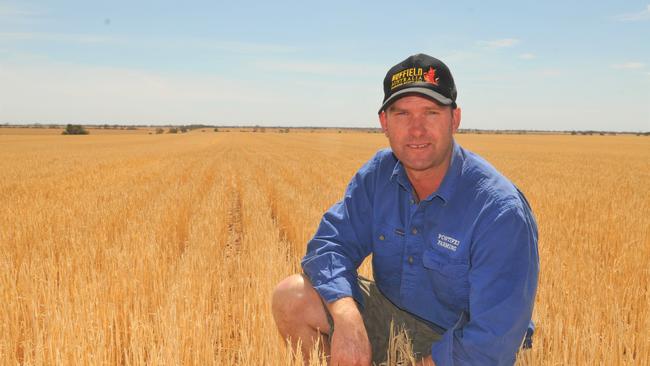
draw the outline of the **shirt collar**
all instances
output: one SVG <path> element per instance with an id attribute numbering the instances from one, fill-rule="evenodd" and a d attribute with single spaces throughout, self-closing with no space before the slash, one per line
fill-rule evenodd
<path id="1" fill-rule="evenodd" d="M 432 194 L 432 197 L 437 196 L 441 198 L 446 203 L 450 200 L 454 193 L 458 184 L 459 179 L 462 173 L 462 170 L 464 158 L 462 148 L 454 140 L 450 165 L 437 191 Z"/>
<path id="2" fill-rule="evenodd" d="M 390 179 L 392 181 L 396 181 L 404 189 L 408 192 L 412 192 L 413 190 L 412 186 L 409 180 L 405 170 L 401 162 L 397 158 L 394 154 L 392 155 L 396 158 L 396 163 L 393 169 Z"/>
<path id="3" fill-rule="evenodd" d="M 445 204 L 450 200 L 454 193 L 457 185 L 457 182 L 462 172 L 463 161 L 464 159 L 462 149 L 455 141 L 453 143 L 451 161 L 448 169 L 437 191 L 433 193 L 428 197 L 421 201 L 429 201 L 436 197 L 440 197 Z M 413 189 L 411 183 L 401 162 L 395 157 L 397 161 L 393 169 L 390 179 L 391 181 L 395 181 L 407 191 L 412 193 Z"/>

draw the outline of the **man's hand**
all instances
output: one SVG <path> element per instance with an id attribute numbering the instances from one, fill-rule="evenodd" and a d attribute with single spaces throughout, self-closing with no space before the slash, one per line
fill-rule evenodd
<path id="1" fill-rule="evenodd" d="M 435 366 L 435 364 L 433 361 L 431 356 L 429 355 L 421 360 L 415 365 L 418 366 Z"/>
<path id="2" fill-rule="evenodd" d="M 353 298 L 347 297 L 338 300 L 327 305 L 334 322 L 334 330 L 330 344 L 331 353 L 330 366 L 369 366 L 372 360 L 371 353 L 371 347 L 362 317 Z"/>

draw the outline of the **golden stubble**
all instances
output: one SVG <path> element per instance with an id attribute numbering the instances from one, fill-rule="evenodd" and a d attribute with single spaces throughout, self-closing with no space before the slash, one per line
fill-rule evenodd
<path id="1" fill-rule="evenodd" d="M 0 134 L 0 320 L 0 364 L 95 364 L 154 365 L 161 364 L 278 365 L 299 364 L 275 329 L 270 310 L 270 292 L 280 279 L 299 270 L 299 260 L 324 211 L 341 197 L 348 180 L 360 166 L 387 142 L 381 134 L 195 132 L 175 135 L 116 134 L 79 136 Z M 650 358 L 649 323 L 650 211 L 650 138 L 637 136 L 457 135 L 459 143 L 487 158 L 525 192 L 539 221 L 541 272 L 534 317 L 537 324 L 534 349 L 520 353 L 518 365 L 641 364 Z M 360 272 L 370 277 L 371 265 L 366 260 Z M 400 349 L 408 349 L 408 344 L 397 342 Z"/>

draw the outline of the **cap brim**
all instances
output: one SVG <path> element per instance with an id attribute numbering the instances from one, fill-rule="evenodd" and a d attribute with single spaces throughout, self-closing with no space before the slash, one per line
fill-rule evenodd
<path id="1" fill-rule="evenodd" d="M 396 100 L 408 94 L 420 94 L 427 97 L 431 98 L 440 103 L 444 105 L 451 105 L 455 102 L 451 99 L 446 97 L 441 94 L 434 91 L 430 89 L 421 87 L 413 87 L 411 88 L 407 88 L 399 91 L 390 96 L 382 105 L 378 113 L 381 113 L 385 108 Z"/>

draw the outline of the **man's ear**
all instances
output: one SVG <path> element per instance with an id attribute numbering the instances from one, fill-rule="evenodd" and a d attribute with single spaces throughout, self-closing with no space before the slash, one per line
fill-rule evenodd
<path id="1" fill-rule="evenodd" d="M 459 127 L 461 120 L 461 114 L 462 116 L 461 109 L 458 107 L 452 110 L 452 119 L 453 117 L 452 125 L 452 129 L 453 133 L 456 133 Z"/>
<path id="2" fill-rule="evenodd" d="M 387 126 L 387 122 L 386 111 L 382 111 L 379 115 L 379 119 L 382 130 L 383 133 L 387 136 L 388 131 Z"/>

